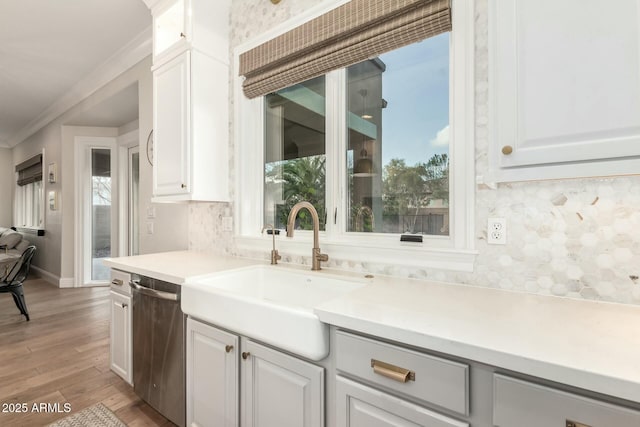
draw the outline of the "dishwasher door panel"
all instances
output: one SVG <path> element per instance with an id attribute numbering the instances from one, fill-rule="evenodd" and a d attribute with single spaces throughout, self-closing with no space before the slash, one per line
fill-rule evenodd
<path id="1" fill-rule="evenodd" d="M 135 393 L 170 420 L 181 427 L 185 425 L 185 343 L 184 339 L 185 317 L 180 308 L 180 300 L 173 301 L 144 294 L 134 288 L 133 293 L 133 377 Z M 147 278 L 142 278 L 139 286 L 171 293 L 179 293 L 179 286 Z"/>

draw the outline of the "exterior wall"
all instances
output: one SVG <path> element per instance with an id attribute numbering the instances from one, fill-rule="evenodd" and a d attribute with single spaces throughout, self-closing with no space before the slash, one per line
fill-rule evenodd
<path id="1" fill-rule="evenodd" d="M 504 184 L 495 189 L 480 186 L 476 192 L 476 248 L 479 252 L 473 273 L 460 273 L 428 269 L 411 269 L 395 265 L 370 264 L 331 259 L 327 267 L 406 277 L 414 277 L 559 296 L 640 304 L 640 210 L 640 176 L 614 178 L 597 178 Z M 276 6 L 260 0 L 239 0 L 233 2 L 231 14 L 231 49 L 316 4 L 316 0 L 291 0 Z M 488 132 L 488 51 L 487 0 L 476 0 L 476 7 L 476 174 L 481 175 L 487 170 Z M 233 214 L 232 204 L 194 204 L 189 206 L 189 248 L 217 251 L 267 259 L 270 254 L 239 252 L 233 245 L 232 233 L 222 231 L 221 217 Z M 486 244 L 486 229 L 487 217 L 505 217 L 508 222 L 508 243 L 504 246 L 491 246 Z M 300 263 L 301 259 L 283 254 L 283 261 Z M 233 158 L 231 158 L 231 195 L 234 191 Z"/>

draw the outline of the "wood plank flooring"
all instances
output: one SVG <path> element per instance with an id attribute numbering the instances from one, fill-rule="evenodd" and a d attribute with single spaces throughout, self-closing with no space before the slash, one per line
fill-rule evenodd
<path id="1" fill-rule="evenodd" d="M 137 397 L 131 387 L 109 369 L 109 337 L 110 301 L 108 288 L 60 289 L 40 279 L 32 279 L 25 282 L 24 290 L 31 321 L 27 323 L 16 307 L 10 294 L 0 294 L 0 426 L 43 426 L 77 412 L 100 401 L 129 426 L 161 426 L 166 427 L 174 425 Z M 71 404 L 71 412 L 32 412 L 33 403 L 59 403 L 62 409 L 65 402 Z M 27 403 L 28 413 L 5 412 L 11 404 Z"/>

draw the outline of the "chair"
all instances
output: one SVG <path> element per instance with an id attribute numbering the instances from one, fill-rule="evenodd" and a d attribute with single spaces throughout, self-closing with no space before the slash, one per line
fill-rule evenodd
<path id="1" fill-rule="evenodd" d="M 24 296 L 23 287 L 23 281 L 27 278 L 30 268 L 31 261 L 35 252 L 36 247 L 32 245 L 26 248 L 22 254 L 19 261 L 15 264 L 2 282 L 0 282 L 0 293 L 11 293 L 15 303 L 21 313 L 25 316 L 27 321 L 30 320 Z"/>

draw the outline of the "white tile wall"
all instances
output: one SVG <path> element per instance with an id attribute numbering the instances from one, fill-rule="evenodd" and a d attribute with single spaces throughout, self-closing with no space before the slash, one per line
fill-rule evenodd
<path id="1" fill-rule="evenodd" d="M 396 265 L 371 264 L 331 259 L 329 267 L 397 276 L 426 278 L 542 294 L 640 304 L 640 180 L 640 176 L 619 178 L 601 178 L 521 183 L 502 185 L 496 190 L 479 186 L 476 198 L 476 232 L 478 256 L 474 273 L 459 273 L 430 269 L 407 268 Z M 284 0 L 277 7 L 264 0 L 234 0 L 231 16 L 232 30 L 232 47 L 242 43 L 317 3 L 313 0 Z M 238 255 L 268 258 L 268 253 L 241 253 L 233 247 L 232 233 L 222 231 L 222 217 L 231 215 L 233 206 L 226 204 L 192 204 L 189 210 L 189 243 L 191 249 L 205 249 Z M 476 5 L 476 173 L 481 175 L 487 168 L 488 79 L 487 22 L 487 0 L 477 0 Z M 504 246 L 492 246 L 486 244 L 486 227 L 487 217 L 507 217 L 508 225 L 508 243 Z M 283 255 L 283 262 L 309 264 L 308 259 Z"/>

